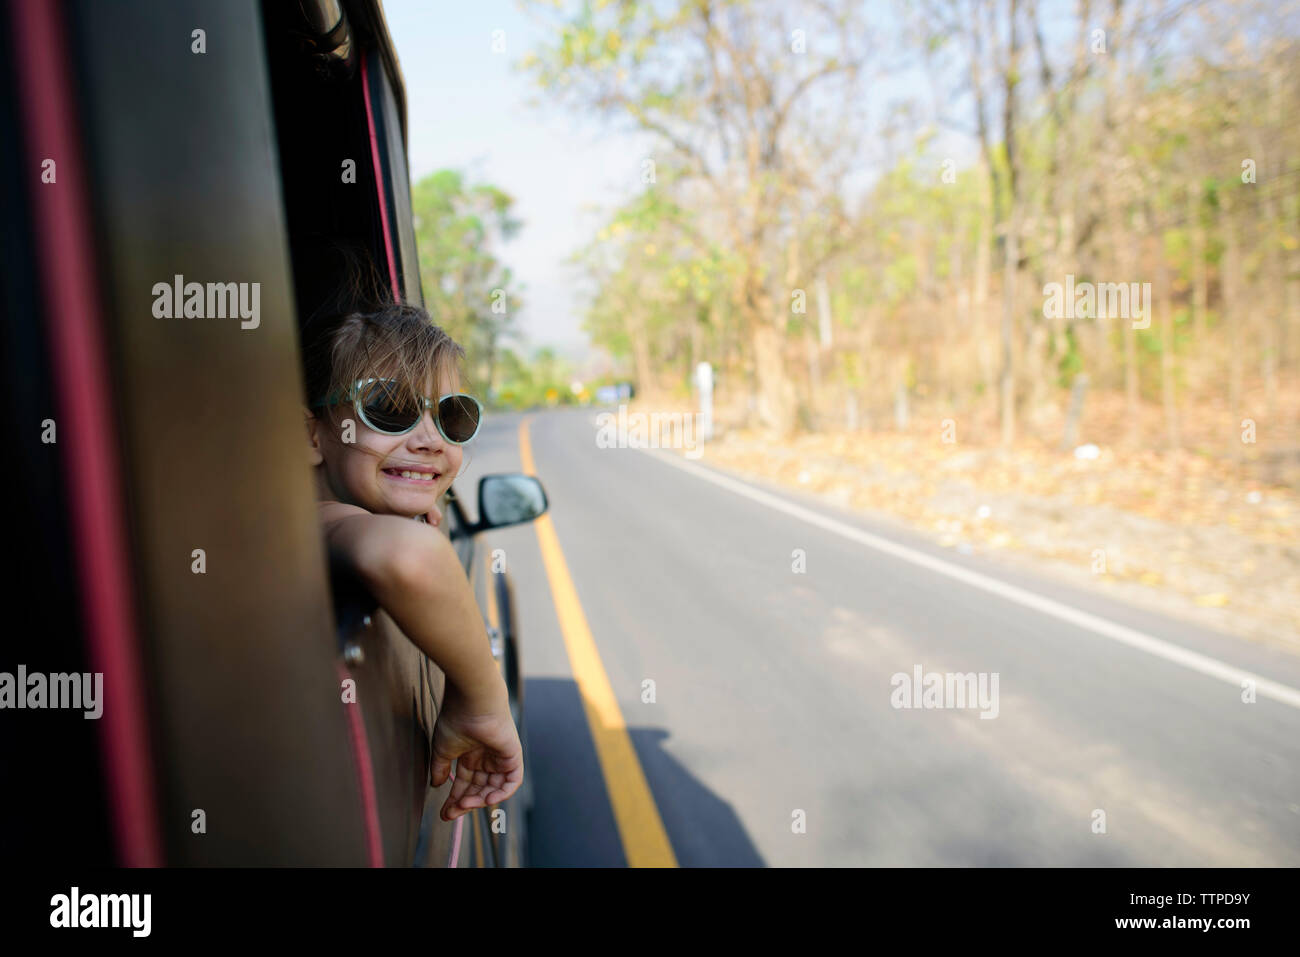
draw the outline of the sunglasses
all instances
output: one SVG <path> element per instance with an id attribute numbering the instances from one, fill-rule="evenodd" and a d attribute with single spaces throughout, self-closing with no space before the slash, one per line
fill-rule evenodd
<path id="1" fill-rule="evenodd" d="M 426 409 L 435 409 L 434 420 L 440 434 L 449 443 L 460 445 L 469 442 L 477 433 L 482 417 L 482 406 L 475 397 L 465 393 L 444 394 L 436 402 L 425 396 L 414 396 L 395 379 L 371 378 L 356 381 L 347 398 L 351 401 L 363 423 L 373 431 L 390 436 L 404 435 L 414 430 L 423 418 Z M 341 404 L 341 400 L 332 396 L 325 401 L 316 403 L 316 407 Z"/>

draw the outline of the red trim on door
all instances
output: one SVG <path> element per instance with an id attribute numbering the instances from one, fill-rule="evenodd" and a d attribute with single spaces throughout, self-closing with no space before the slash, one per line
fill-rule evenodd
<path id="1" fill-rule="evenodd" d="M 390 224 L 384 187 L 384 178 L 378 148 L 376 129 L 370 94 L 367 64 L 372 54 L 367 53 L 361 57 L 361 73 L 372 160 L 387 262 L 395 301 L 400 302 L 404 298 L 398 282 L 393 245 L 390 230 Z"/>
<path id="2" fill-rule="evenodd" d="M 147 725 L 144 685 L 132 595 L 131 558 L 125 526 L 118 445 L 111 413 L 114 404 L 102 329 L 102 309 L 96 283 L 86 175 L 75 119 L 77 112 L 60 4 L 41 0 L 15 0 L 11 4 L 18 81 L 28 149 L 25 174 L 30 177 L 37 262 L 50 340 L 50 361 L 57 404 L 59 448 L 72 479 L 67 485 L 78 584 L 82 598 L 88 661 L 92 671 L 103 673 L 103 713 L 98 723 L 110 818 L 118 859 L 126 866 L 160 866 L 163 859 Z M 41 163 L 47 158 L 56 162 L 56 183 L 41 184 Z"/>
<path id="3" fill-rule="evenodd" d="M 379 868 L 384 867 L 381 827 L 372 761 L 359 702 L 344 705 L 344 710 L 348 723 L 349 737 L 355 763 L 361 800 L 369 866 Z M 342 664 L 335 664 L 341 681 L 350 679 L 351 675 Z"/>

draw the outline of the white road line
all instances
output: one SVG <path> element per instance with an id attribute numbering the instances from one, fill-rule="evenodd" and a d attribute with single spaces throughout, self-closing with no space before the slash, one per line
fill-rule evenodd
<path id="1" fill-rule="evenodd" d="M 643 449 L 655 458 L 744 497 L 876 550 L 998 596 L 1015 603 L 1238 687 L 1246 680 L 1254 682 L 1257 694 L 1300 709 L 1300 690 L 1291 687 L 1086 612 L 869 533 L 736 480 L 691 463 L 672 453 L 656 449 Z"/>

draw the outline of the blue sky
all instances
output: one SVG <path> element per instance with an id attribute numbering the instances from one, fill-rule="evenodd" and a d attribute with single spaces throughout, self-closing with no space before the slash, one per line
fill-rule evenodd
<path id="1" fill-rule="evenodd" d="M 498 252 L 523 283 L 525 304 L 518 319 L 530 347 L 551 343 L 566 354 L 579 356 L 587 338 L 580 332 L 581 302 L 573 291 L 574 275 L 562 260 L 592 237 L 598 219 L 585 207 L 614 205 L 639 183 L 641 150 L 637 136 L 586 123 L 553 104 L 528 102 L 542 98 L 533 80 L 515 67 L 536 40 L 537 30 L 527 15 L 505 0 L 464 3 L 424 0 L 384 0 L 384 11 L 404 75 L 407 100 L 411 175 L 413 182 L 442 167 L 460 168 L 513 194 L 524 228 Z M 505 54 L 492 52 L 494 30 L 504 30 Z"/>

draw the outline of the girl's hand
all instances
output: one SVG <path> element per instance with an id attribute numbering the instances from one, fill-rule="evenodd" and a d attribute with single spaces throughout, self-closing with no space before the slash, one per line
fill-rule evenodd
<path id="1" fill-rule="evenodd" d="M 444 702 L 435 723 L 431 780 L 432 787 L 440 787 L 450 775 L 453 760 L 458 759 L 451 791 L 440 812 L 442 820 L 452 821 L 475 808 L 500 804 L 514 794 L 523 781 L 522 746 L 510 712 L 503 685 L 499 701 L 486 706 L 474 706 L 448 683 Z"/>
<path id="2" fill-rule="evenodd" d="M 425 515 L 427 524 L 435 527 L 439 527 L 442 517 L 442 512 L 435 504 Z"/>

